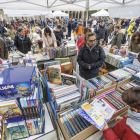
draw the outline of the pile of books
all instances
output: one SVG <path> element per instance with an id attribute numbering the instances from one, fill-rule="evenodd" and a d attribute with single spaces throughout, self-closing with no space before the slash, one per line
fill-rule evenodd
<path id="1" fill-rule="evenodd" d="M 108 87 L 112 85 L 112 81 L 106 77 L 104 76 L 98 76 L 98 77 L 88 80 L 84 80 L 83 87 L 82 97 L 82 101 L 89 99 L 90 99 L 96 95 L 96 91 L 107 88 Z"/>
<path id="2" fill-rule="evenodd" d="M 106 76 L 116 82 L 119 82 L 125 79 L 127 79 L 131 77 L 132 75 L 132 74 L 122 69 L 119 69 L 108 73 L 107 75 L 106 73 Z"/>
<path id="3" fill-rule="evenodd" d="M 52 89 L 52 91 L 51 95 L 53 99 L 55 108 L 57 112 L 60 111 L 67 109 L 67 108 L 72 106 L 76 104 L 80 101 L 81 95 L 79 92 L 77 87 L 75 86 L 77 85 L 70 85 L 72 86 L 65 85 L 64 86 L 56 87 Z"/>
<path id="4" fill-rule="evenodd" d="M 129 64 L 124 67 L 126 67 L 130 69 L 131 69 L 137 73 L 140 72 L 140 67 L 136 66 L 132 64 Z"/>
<path id="5" fill-rule="evenodd" d="M 132 63 L 132 59 L 131 61 L 128 57 L 125 57 L 125 58 L 119 55 L 116 55 L 109 53 L 107 54 L 106 55 L 106 62 L 118 68 L 123 68 L 125 65 L 130 64 Z"/>
<path id="6" fill-rule="evenodd" d="M 114 49 L 107 47 L 102 48 L 104 49 L 105 54 L 111 53 L 116 55 L 120 53 L 118 52 L 121 50 L 115 49 Z"/>
<path id="7" fill-rule="evenodd" d="M 124 91 L 129 89 L 133 87 L 139 87 L 140 85 L 140 81 L 135 80 L 129 83 L 125 84 L 118 88 L 121 92 L 125 92 Z"/>
<path id="8" fill-rule="evenodd" d="M 92 124 L 100 130 L 102 130 L 105 125 L 104 121 L 108 122 L 111 118 L 115 112 L 127 106 L 122 100 L 121 97 L 121 93 L 120 93 L 114 89 L 110 91 L 101 95 L 91 100 L 94 100 L 90 103 L 91 102 L 87 102 L 82 105 L 81 104 L 81 109 L 78 113 L 79 115 Z"/>
<path id="9" fill-rule="evenodd" d="M 136 73 L 138 74 L 132 75 L 132 76 L 131 80 L 135 80 L 140 81 L 140 72 Z"/>

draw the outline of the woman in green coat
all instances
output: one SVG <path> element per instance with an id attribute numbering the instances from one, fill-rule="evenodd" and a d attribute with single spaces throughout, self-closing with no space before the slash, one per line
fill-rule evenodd
<path id="1" fill-rule="evenodd" d="M 140 31 L 139 33 L 138 31 L 134 33 L 131 38 L 131 42 L 128 49 L 129 51 L 137 53 L 140 53 Z"/>

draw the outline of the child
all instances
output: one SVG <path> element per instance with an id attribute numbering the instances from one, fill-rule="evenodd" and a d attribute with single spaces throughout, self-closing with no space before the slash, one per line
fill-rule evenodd
<path id="1" fill-rule="evenodd" d="M 99 43 L 102 48 L 106 47 L 106 45 L 104 43 L 104 39 L 100 39 Z"/>
<path id="2" fill-rule="evenodd" d="M 119 116 L 116 118 L 116 122 L 119 122 L 112 128 L 114 129 L 110 129 L 106 123 L 105 127 L 103 128 L 103 132 L 105 140 L 140 140 L 140 87 L 134 87 L 127 90 L 122 94 L 122 98 L 125 103 L 129 105 L 128 113 L 128 117 L 125 117 L 123 118 Z"/>
<path id="3" fill-rule="evenodd" d="M 73 32 L 74 37 L 75 45 L 77 41 L 76 29 L 75 27 L 74 34 Z"/>
<path id="4" fill-rule="evenodd" d="M 40 53 L 43 52 L 43 40 L 38 40 L 38 41 L 35 48 L 34 52 L 36 53 Z"/>
<path id="5" fill-rule="evenodd" d="M 9 53 L 12 49 L 13 47 L 14 49 L 14 45 L 13 40 L 12 42 L 9 38 L 9 34 L 8 33 L 4 33 L 5 41 L 6 44 L 8 48 Z"/>
<path id="6" fill-rule="evenodd" d="M 33 34 L 35 31 L 35 27 L 36 26 L 32 25 Z"/>

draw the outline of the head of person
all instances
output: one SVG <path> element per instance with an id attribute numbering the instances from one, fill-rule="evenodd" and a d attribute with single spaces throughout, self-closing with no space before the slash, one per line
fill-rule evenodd
<path id="1" fill-rule="evenodd" d="M 41 50 L 43 47 L 43 40 L 38 40 L 37 44 Z"/>
<path id="2" fill-rule="evenodd" d="M 57 25 L 56 29 L 59 33 L 61 29 L 61 25 Z"/>
<path id="3" fill-rule="evenodd" d="M 139 113 L 140 113 L 140 87 L 134 87 L 130 88 L 130 89 L 125 91 L 122 95 L 122 98 L 124 102 L 128 105 L 129 105 L 129 106 L 131 110 L 136 112 Z"/>
<path id="4" fill-rule="evenodd" d="M 139 33 L 138 31 L 134 33 L 131 38 L 131 42 L 134 43 L 135 41 L 139 43 L 140 45 L 140 31 Z"/>
<path id="5" fill-rule="evenodd" d="M 102 26 L 104 26 L 104 21 L 102 20 L 100 20 L 100 26 L 104 27 Z"/>
<path id="6" fill-rule="evenodd" d="M 85 36 L 85 42 L 88 43 L 88 44 L 91 48 L 96 42 L 96 34 L 94 33 L 87 33 Z"/>
<path id="7" fill-rule="evenodd" d="M 4 36 L 6 40 L 9 40 L 9 34 L 8 33 L 4 33 Z"/>
<path id="8" fill-rule="evenodd" d="M 115 33 L 116 32 L 119 32 L 121 28 L 119 25 L 116 25 L 114 28 Z"/>
<path id="9" fill-rule="evenodd" d="M 99 40 L 100 45 L 104 45 L 104 39 L 100 39 L 100 42 Z"/>
<path id="10" fill-rule="evenodd" d="M 18 33 L 22 36 L 26 35 L 25 34 L 25 31 L 23 27 L 19 27 L 18 29 Z"/>
<path id="11" fill-rule="evenodd" d="M 44 34 L 45 36 L 49 35 L 51 38 L 51 31 L 49 27 L 46 27 L 44 30 Z"/>
<path id="12" fill-rule="evenodd" d="M 91 33 L 92 31 L 90 28 L 86 27 L 85 27 L 83 32 L 85 36 L 87 33 Z"/>

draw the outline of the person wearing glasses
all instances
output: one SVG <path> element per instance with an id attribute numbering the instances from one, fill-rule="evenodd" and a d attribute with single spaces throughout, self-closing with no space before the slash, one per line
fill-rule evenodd
<path id="1" fill-rule="evenodd" d="M 78 54 L 77 61 L 79 65 L 79 71 L 80 76 L 87 80 L 98 76 L 99 72 L 99 68 L 104 64 L 106 58 L 103 48 L 100 46 L 99 45 L 97 41 L 96 40 L 96 34 L 94 33 L 89 33 L 85 36 L 84 40 L 85 38 L 85 43 L 83 47 L 80 50 Z"/>

